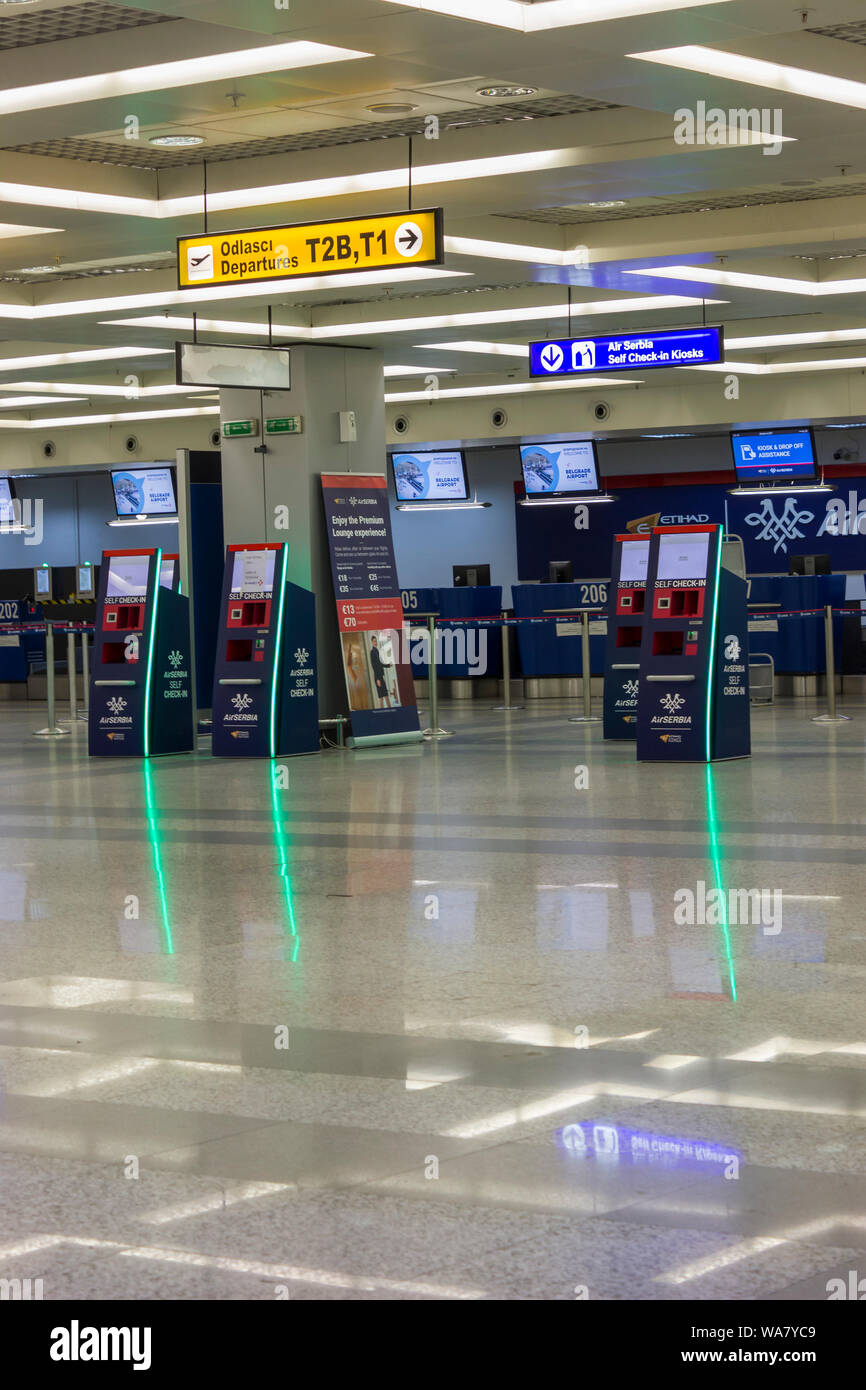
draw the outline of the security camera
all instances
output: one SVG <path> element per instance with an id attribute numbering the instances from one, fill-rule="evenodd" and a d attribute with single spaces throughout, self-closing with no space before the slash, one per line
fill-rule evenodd
<path id="1" fill-rule="evenodd" d="M 500 408 L 495 408 L 491 413 L 490 419 L 493 427 L 499 429 L 503 428 L 507 424 L 508 418 L 504 409 Z"/>
<path id="2" fill-rule="evenodd" d="M 210 432 L 210 444 L 212 449 L 219 449 L 221 445 L 221 438 L 219 429 L 215 429 Z"/>
<path id="3" fill-rule="evenodd" d="M 42 444 L 42 451 L 43 457 L 50 459 L 56 457 L 56 446 L 54 442 L 49 439 Z"/>
<path id="4" fill-rule="evenodd" d="M 133 454 L 137 452 L 139 448 L 139 442 L 137 437 L 133 435 L 128 435 L 124 441 L 124 450 L 126 453 Z"/>
<path id="5" fill-rule="evenodd" d="M 395 418 L 393 425 L 394 432 L 401 435 L 407 433 L 410 427 L 410 421 L 408 417 L 404 415 L 400 415 Z"/>
<path id="6" fill-rule="evenodd" d="M 593 415 L 595 420 L 599 422 L 605 422 L 610 416 L 610 407 L 605 401 L 596 401 L 593 406 Z"/>

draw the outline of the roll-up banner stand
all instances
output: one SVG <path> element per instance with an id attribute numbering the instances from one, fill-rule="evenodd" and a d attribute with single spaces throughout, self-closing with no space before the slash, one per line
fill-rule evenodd
<path id="1" fill-rule="evenodd" d="M 352 732 L 347 742 L 350 747 L 422 740 L 410 663 L 404 657 L 402 597 L 397 578 L 390 519 L 387 479 L 384 474 L 326 473 L 321 476 L 343 669 L 348 695 Z"/>

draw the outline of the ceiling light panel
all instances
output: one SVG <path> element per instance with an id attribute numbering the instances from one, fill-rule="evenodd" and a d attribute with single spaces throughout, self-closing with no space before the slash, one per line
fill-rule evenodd
<path id="1" fill-rule="evenodd" d="M 540 0 L 536 3 L 527 3 L 523 0 L 385 0 L 402 8 L 467 20 L 531 34 L 572 26 L 701 7 L 714 0 Z M 723 5 L 728 0 L 715 0 Z"/>
<path id="2" fill-rule="evenodd" d="M 373 56 L 366 52 L 301 41 L 197 57 L 135 68 L 8 89 L 0 93 L 0 116 L 128 95 L 195 86 L 214 81 L 293 70 Z"/>
<path id="3" fill-rule="evenodd" d="M 626 274 L 742 288 L 819 297 L 859 293 L 866 291 L 866 278 L 824 281 L 803 280 L 786 277 L 768 276 L 746 272 L 727 271 L 702 266 L 674 265 L 625 270 Z"/>
<path id="4" fill-rule="evenodd" d="M 866 109 L 866 84 L 823 73 L 721 51 L 698 45 L 688 45 L 667 49 L 630 53 L 630 58 L 731 80 L 737 82 L 859 109 Z"/>
<path id="5" fill-rule="evenodd" d="M 572 304 L 570 309 L 565 303 L 390 319 L 319 325 L 313 327 L 273 323 L 273 334 L 297 340 L 313 340 L 394 332 L 410 332 L 473 325 L 540 321 L 567 318 L 570 312 L 572 319 L 596 315 L 641 313 L 723 303 L 728 301 L 671 295 L 642 297 Z M 143 317 L 103 321 L 115 325 L 192 332 L 192 317 L 155 315 Z M 261 323 L 197 318 L 199 331 L 239 334 L 262 337 L 268 336 L 268 326 Z"/>

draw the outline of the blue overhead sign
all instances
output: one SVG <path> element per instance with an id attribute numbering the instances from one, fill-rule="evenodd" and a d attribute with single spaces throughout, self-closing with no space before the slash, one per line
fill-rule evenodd
<path id="1" fill-rule="evenodd" d="M 724 333 L 720 326 L 681 330 L 650 331 L 590 338 L 571 338 L 530 343 L 529 348 L 529 374 L 531 378 L 645 370 L 659 368 L 683 367 L 721 363 L 724 359 Z"/>

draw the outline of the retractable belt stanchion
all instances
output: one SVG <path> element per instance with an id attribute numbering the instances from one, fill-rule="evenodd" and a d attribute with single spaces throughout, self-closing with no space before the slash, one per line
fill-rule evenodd
<path id="1" fill-rule="evenodd" d="M 47 727 L 34 732 L 34 736 L 48 738 L 67 736 L 69 732 L 57 726 L 55 707 L 54 637 L 52 622 L 46 622 L 45 628 L 46 634 L 47 699 L 48 705 L 48 723 Z"/>
<path id="2" fill-rule="evenodd" d="M 827 713 L 813 717 L 813 722 L 819 722 L 832 723 L 849 721 L 849 716 L 838 714 L 836 708 L 835 671 L 835 663 L 832 607 L 827 605 L 824 611 L 825 635 L 825 655 L 827 698 Z"/>
<path id="3" fill-rule="evenodd" d="M 83 711 L 78 717 L 82 722 L 87 722 L 89 718 L 89 688 L 90 684 L 89 633 L 87 629 L 81 629 L 82 666 L 82 699 Z"/>
<path id="4" fill-rule="evenodd" d="M 512 704 L 510 696 L 511 680 L 510 633 L 505 609 L 501 613 L 502 621 L 501 629 L 502 641 L 503 700 L 500 706 L 491 707 L 494 711 L 505 712 L 523 709 L 523 704 Z"/>
<path id="5" fill-rule="evenodd" d="M 75 629 L 67 628 L 67 660 L 69 703 L 69 722 L 77 722 L 77 682 Z"/>
<path id="6" fill-rule="evenodd" d="M 429 638 L 428 675 L 428 681 L 430 697 L 430 726 L 422 731 L 422 736 L 426 739 L 430 740 L 453 736 L 454 731 L 448 731 L 441 728 L 438 723 L 438 680 L 435 625 L 437 614 L 415 615 L 427 617 Z"/>
<path id="7" fill-rule="evenodd" d="M 582 645 L 582 677 L 583 715 L 569 717 L 568 722 L 601 722 L 600 716 L 594 716 L 591 712 L 591 678 L 590 655 L 589 622 L 589 610 L 585 609 L 581 611 L 582 623 L 581 641 Z"/>

